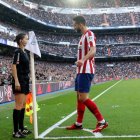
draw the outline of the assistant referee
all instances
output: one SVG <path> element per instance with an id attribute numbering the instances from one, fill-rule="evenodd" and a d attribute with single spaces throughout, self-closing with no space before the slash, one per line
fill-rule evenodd
<path id="1" fill-rule="evenodd" d="M 15 97 L 15 106 L 13 112 L 13 125 L 14 129 L 13 136 L 15 138 L 25 138 L 26 136 L 27 135 L 31 133 L 31 131 L 26 128 L 24 128 L 24 120 L 25 108 L 26 96 L 29 92 L 29 71 L 30 73 L 29 66 L 29 58 L 25 50 L 25 47 L 28 41 L 28 35 L 23 33 L 21 33 L 17 35 L 14 41 L 17 43 L 19 48 L 17 48 L 14 54 L 12 68 L 12 76 L 13 74 L 12 85 L 13 93 Z"/>

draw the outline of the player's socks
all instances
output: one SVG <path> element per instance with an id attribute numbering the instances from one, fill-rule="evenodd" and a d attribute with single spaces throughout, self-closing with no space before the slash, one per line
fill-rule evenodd
<path id="1" fill-rule="evenodd" d="M 91 99 L 88 99 L 84 101 L 84 103 L 89 110 L 91 111 L 98 121 L 98 122 L 103 120 L 104 119 L 100 112 L 99 111 L 96 105 Z"/>
<path id="2" fill-rule="evenodd" d="M 82 126 L 82 123 L 76 122 L 74 123 L 78 126 Z"/>
<path id="3" fill-rule="evenodd" d="M 78 99 L 77 104 L 77 124 L 81 124 L 82 125 L 83 118 L 84 116 L 85 108 L 86 106 L 82 103 L 84 102 L 80 102 Z"/>
<path id="4" fill-rule="evenodd" d="M 72 124 L 71 126 L 67 126 L 66 129 L 69 130 L 79 130 L 83 129 L 82 124 L 83 119 L 84 115 L 85 109 L 86 106 L 81 102 L 78 100 L 77 101 L 77 119 L 76 123 Z"/>
<path id="5" fill-rule="evenodd" d="M 24 118 L 25 112 L 25 108 L 23 108 L 20 113 L 19 126 L 19 133 L 20 131 L 23 135 L 27 135 L 33 133 L 31 131 L 24 127 Z"/>
<path id="6" fill-rule="evenodd" d="M 13 112 L 13 119 L 14 131 L 15 133 L 18 132 L 18 127 L 19 123 L 20 115 L 21 110 L 18 110 L 14 109 Z"/>
<path id="7" fill-rule="evenodd" d="M 19 128 L 22 132 L 24 128 L 24 120 L 25 108 L 23 108 L 20 113 L 19 126 Z"/>

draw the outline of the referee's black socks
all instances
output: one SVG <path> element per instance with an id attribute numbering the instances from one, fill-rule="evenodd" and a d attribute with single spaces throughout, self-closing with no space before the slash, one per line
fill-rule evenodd
<path id="1" fill-rule="evenodd" d="M 20 114 L 21 110 L 18 110 L 14 109 L 13 112 L 13 119 L 14 131 L 15 133 L 18 132 L 18 127 L 20 118 Z"/>
<path id="2" fill-rule="evenodd" d="M 22 132 L 24 128 L 24 120 L 25 108 L 24 108 L 22 109 L 21 109 L 19 122 L 19 128 Z"/>

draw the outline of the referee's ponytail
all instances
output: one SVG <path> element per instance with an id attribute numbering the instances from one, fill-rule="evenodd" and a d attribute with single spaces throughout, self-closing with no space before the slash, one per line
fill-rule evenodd
<path id="1" fill-rule="evenodd" d="M 14 41 L 15 42 L 19 45 L 20 45 L 20 40 L 21 40 L 27 35 L 25 33 L 21 33 L 17 35 Z"/>

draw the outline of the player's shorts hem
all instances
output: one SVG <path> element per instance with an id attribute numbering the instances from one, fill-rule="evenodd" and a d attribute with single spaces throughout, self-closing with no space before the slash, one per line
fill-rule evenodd
<path id="1" fill-rule="evenodd" d="M 89 91 L 82 91 L 84 90 L 80 91 L 81 90 L 75 90 L 76 92 L 83 93 L 87 93 L 88 95 Z"/>
<path id="2" fill-rule="evenodd" d="M 12 86 L 13 94 L 23 94 L 27 95 L 30 91 L 29 89 L 29 85 L 28 84 L 19 86 L 21 87 L 21 90 L 19 91 L 18 92 L 15 88 L 15 84 L 13 82 Z"/>
<path id="3" fill-rule="evenodd" d="M 13 92 L 14 95 L 21 94 L 29 95 L 28 94 L 30 93 L 28 92 L 29 93 L 17 92 Z"/>

